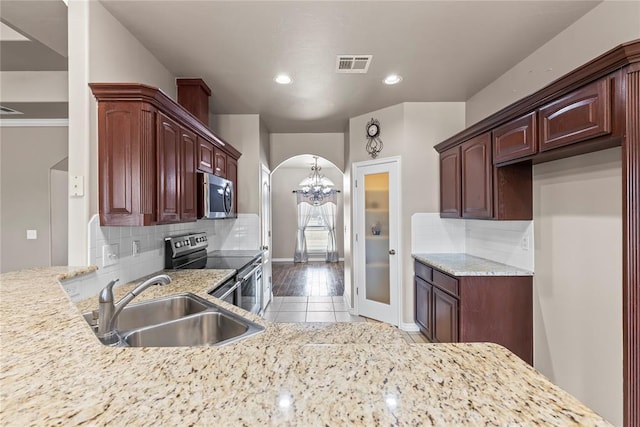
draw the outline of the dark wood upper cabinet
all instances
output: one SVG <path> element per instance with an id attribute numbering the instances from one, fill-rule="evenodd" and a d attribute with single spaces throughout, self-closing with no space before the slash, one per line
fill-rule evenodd
<path id="1" fill-rule="evenodd" d="M 209 98 L 211 95 L 211 90 L 201 78 L 180 78 L 176 79 L 178 103 L 200 120 L 204 125 L 209 126 Z"/>
<path id="2" fill-rule="evenodd" d="M 485 133 L 461 144 L 462 217 L 467 218 L 479 218 L 484 219 L 492 217 L 493 203 L 491 138 L 490 133 Z"/>
<path id="3" fill-rule="evenodd" d="M 98 162 L 100 223 L 104 226 L 141 226 L 166 223 L 193 221 L 198 217 L 198 196 L 197 171 L 214 173 L 216 149 L 223 155 L 218 158 L 226 174 L 232 164 L 234 179 L 237 179 L 237 160 L 242 154 L 231 145 L 216 135 L 192 114 L 156 88 L 136 83 L 91 83 L 90 86 L 98 102 Z M 237 196 L 237 185 L 234 189 Z"/>
<path id="4" fill-rule="evenodd" d="M 198 137 L 198 170 L 202 172 L 209 173 L 213 173 L 214 169 L 214 147 L 211 143 L 200 137 Z"/>
<path id="5" fill-rule="evenodd" d="M 158 223 L 171 223 L 180 221 L 180 203 L 181 157 L 180 148 L 181 130 L 179 125 L 173 120 L 160 112 L 158 115 L 157 145 L 158 159 L 158 169 L 159 173 L 158 180 Z"/>
<path id="6" fill-rule="evenodd" d="M 524 116 L 511 121 L 493 130 L 493 163 L 498 164 L 532 155 L 537 152 L 537 144 L 536 137 L 537 133 L 536 120 L 536 112 L 532 112 Z"/>
<path id="7" fill-rule="evenodd" d="M 222 151 L 218 149 L 214 149 L 214 174 L 223 178 L 226 178 L 227 160 L 227 155 Z"/>
<path id="8" fill-rule="evenodd" d="M 195 134 L 185 129 L 181 129 L 181 163 L 182 171 L 181 175 L 180 196 L 181 209 L 180 214 L 181 221 L 196 221 L 198 212 L 197 177 L 197 153 L 198 147 L 197 138 Z"/>
<path id="9" fill-rule="evenodd" d="M 461 208 L 461 188 L 460 179 L 461 175 L 460 168 L 460 147 L 457 146 L 440 154 L 440 209 L 441 217 L 461 217 L 462 213 Z"/>
<path id="10" fill-rule="evenodd" d="M 605 78 L 590 84 L 563 97 L 558 100 L 546 105 L 539 109 L 540 121 L 540 152 L 571 144 L 611 133 L 611 79 Z"/>
<path id="11" fill-rule="evenodd" d="M 100 142 L 98 148 L 99 211 L 101 225 L 113 225 L 130 226 L 149 225 L 155 223 L 156 203 L 155 187 L 156 179 L 156 109 L 142 102 L 112 102 L 98 104 L 98 137 Z"/>

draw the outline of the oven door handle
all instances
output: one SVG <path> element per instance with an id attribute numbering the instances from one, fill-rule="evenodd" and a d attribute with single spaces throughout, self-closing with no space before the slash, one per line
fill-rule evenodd
<path id="1" fill-rule="evenodd" d="M 241 281 L 243 282 L 248 280 L 252 276 L 260 269 L 261 269 L 262 265 L 261 264 L 257 264 L 252 270 L 243 277 Z"/>
<path id="2" fill-rule="evenodd" d="M 216 296 L 217 298 L 225 300 L 224 299 L 226 298 L 231 294 L 236 291 L 241 284 L 243 282 L 238 281 L 226 292 L 222 295 L 220 296 Z"/>

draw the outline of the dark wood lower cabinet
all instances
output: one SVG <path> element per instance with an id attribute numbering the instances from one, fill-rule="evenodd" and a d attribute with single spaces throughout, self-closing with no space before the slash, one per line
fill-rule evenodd
<path id="1" fill-rule="evenodd" d="M 421 332 L 425 335 L 428 340 L 433 341 L 433 316 L 432 303 L 433 285 L 415 276 L 415 305 L 416 321 L 420 328 Z"/>
<path id="2" fill-rule="evenodd" d="M 499 344 L 507 348 L 528 363 L 533 365 L 533 313 L 532 276 L 452 276 L 437 269 L 416 261 L 415 266 L 415 319 L 421 331 L 429 341 L 440 343 L 457 342 L 490 342 Z"/>
<path id="3" fill-rule="evenodd" d="M 458 342 L 458 301 L 459 300 L 434 286 L 433 293 L 433 310 L 434 314 L 433 331 L 434 341 L 444 343 Z"/>

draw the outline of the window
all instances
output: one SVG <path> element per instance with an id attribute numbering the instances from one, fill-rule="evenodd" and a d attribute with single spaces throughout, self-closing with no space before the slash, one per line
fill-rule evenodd
<path id="1" fill-rule="evenodd" d="M 307 227 L 305 230 L 305 236 L 307 244 L 307 250 L 308 254 L 325 254 L 328 243 L 328 231 L 320 213 L 320 206 L 313 206 L 312 211 L 312 215 Z"/>

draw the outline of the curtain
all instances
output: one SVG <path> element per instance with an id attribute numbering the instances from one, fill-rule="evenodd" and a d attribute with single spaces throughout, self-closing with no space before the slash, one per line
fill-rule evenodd
<path id="1" fill-rule="evenodd" d="M 320 205 L 320 212 L 324 222 L 327 226 L 328 230 L 328 236 L 326 256 L 326 262 L 338 262 L 339 259 L 336 242 L 336 233 L 335 229 L 337 205 L 332 202 L 331 202 Z"/>
<path id="2" fill-rule="evenodd" d="M 298 195 L 297 206 L 298 215 L 297 216 L 297 223 L 296 244 L 294 256 L 294 263 L 308 262 L 308 257 L 305 233 L 305 230 L 311 218 L 313 204 Z"/>

